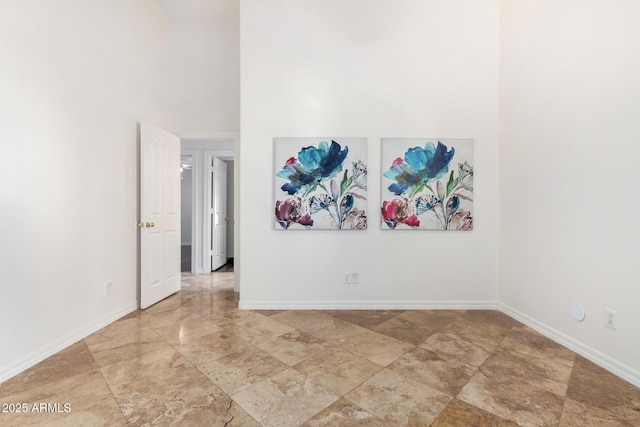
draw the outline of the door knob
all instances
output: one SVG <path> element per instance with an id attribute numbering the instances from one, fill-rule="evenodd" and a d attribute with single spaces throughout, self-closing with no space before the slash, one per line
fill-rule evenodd
<path id="1" fill-rule="evenodd" d="M 153 228 L 155 224 L 152 222 L 146 222 L 145 226 L 148 228 Z"/>
<path id="2" fill-rule="evenodd" d="M 143 222 L 138 222 L 137 225 L 138 228 L 143 228 L 145 225 L 145 223 Z"/>

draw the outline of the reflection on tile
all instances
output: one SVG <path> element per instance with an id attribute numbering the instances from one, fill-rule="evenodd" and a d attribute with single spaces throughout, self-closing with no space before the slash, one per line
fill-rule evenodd
<path id="1" fill-rule="evenodd" d="M 356 335 L 340 345 L 340 347 L 369 360 L 381 366 L 385 366 L 391 363 L 405 353 L 412 349 L 412 345 L 402 341 L 366 329 L 363 333 Z"/>
<path id="2" fill-rule="evenodd" d="M 547 360 L 556 363 L 568 366 L 572 366 L 575 358 L 575 353 L 565 347 L 527 327 L 522 326 L 513 328 L 507 335 L 500 345 L 501 347 L 526 355 Z"/>
<path id="3" fill-rule="evenodd" d="M 228 331 L 225 330 L 206 335 L 196 340 L 191 341 L 175 346 L 176 350 L 178 351 L 193 364 L 197 366 L 202 366 L 224 356 L 248 349 L 251 346 L 245 341 Z"/>
<path id="4" fill-rule="evenodd" d="M 576 356 L 572 373 L 566 393 L 566 397 L 593 407 L 603 409 L 613 413 L 622 418 L 640 425 L 640 389 L 619 378 L 580 356 Z"/>
<path id="5" fill-rule="evenodd" d="M 27 407 L 27 413 L 16 413 L 6 412 L 0 413 L 0 424 L 6 427 L 11 426 L 54 425 L 52 424 L 73 426 L 78 425 L 94 425 L 127 426 L 126 421 L 119 407 L 106 384 L 99 370 L 90 371 L 35 387 L 22 392 L 2 397 L 1 403 L 25 403 Z"/>
<path id="6" fill-rule="evenodd" d="M 1 402 L 8 402 L 4 398 L 9 395 L 53 382 L 97 369 L 98 367 L 92 355 L 84 341 L 80 341 L 53 355 L 29 369 L 14 377 L 0 384 L 0 394 Z"/>
<path id="7" fill-rule="evenodd" d="M 387 427 L 388 425 L 377 418 L 370 413 L 359 407 L 344 399 L 340 399 L 301 426 L 306 427 Z"/>
<path id="8" fill-rule="evenodd" d="M 245 411 L 264 426 L 269 427 L 275 427 L 299 425 L 336 401 L 339 397 L 327 389 L 307 378 L 293 369 L 288 369 L 266 380 L 246 388 L 232 396 L 233 400 L 239 404 Z"/>
<path id="9" fill-rule="evenodd" d="M 200 370 L 218 386 L 228 394 L 232 394 L 250 385 L 268 378 L 288 368 L 286 364 L 264 352 L 256 348 L 252 347 L 243 351 L 231 354 L 215 360 L 200 367 Z"/>
<path id="10" fill-rule="evenodd" d="M 470 427 L 474 426 L 481 427 L 487 426 L 496 427 L 516 427 L 519 425 L 509 421 L 495 415 L 482 410 L 461 400 L 453 399 L 432 425 L 432 427 L 449 427 L 453 426 L 466 427 Z"/>
<path id="11" fill-rule="evenodd" d="M 355 336 L 366 331 L 366 329 L 348 322 L 333 317 L 328 315 L 316 312 L 307 312 L 293 311 L 271 316 L 271 319 L 275 319 L 302 331 L 310 334 L 324 341 L 335 345 L 349 341 Z"/>
<path id="12" fill-rule="evenodd" d="M 230 417 L 227 413 L 230 406 L 230 399 L 190 363 L 174 350 L 170 348 L 146 354 L 143 359 L 118 363 L 101 368 L 102 373 L 129 423 L 135 425 L 139 425 L 151 423 L 165 425 L 173 423 L 186 425 L 201 424 L 206 420 L 214 425 L 228 421 Z"/>
<path id="13" fill-rule="evenodd" d="M 560 421 L 559 427 L 571 427 L 575 426 L 588 427 L 599 427 L 640 426 L 640 415 L 637 416 L 635 420 L 631 419 L 626 419 L 614 412 L 574 401 L 568 398 L 565 400 L 564 407 Z"/>
<path id="14" fill-rule="evenodd" d="M 146 353 L 169 347 L 169 346 L 158 334 L 145 324 L 138 318 L 123 320 L 119 320 L 89 336 L 85 340 L 98 365 L 104 366 L 133 358 L 140 357 Z"/>
<path id="15" fill-rule="evenodd" d="M 344 397 L 377 417 L 393 426 L 427 426 L 431 424 L 452 398 L 428 386 L 393 372 L 388 369 L 384 369 Z"/>
<path id="16" fill-rule="evenodd" d="M 253 321 L 260 321 L 266 317 L 254 311 L 248 310 L 229 310 L 215 313 L 209 317 L 211 321 L 220 326 L 226 328 Z"/>
<path id="17" fill-rule="evenodd" d="M 165 317 L 156 323 L 155 315 L 141 319 L 170 344 L 177 345 L 200 338 L 211 333 L 221 331 L 223 328 L 207 318 L 194 313 L 177 311 L 179 312 L 172 312 L 180 315 L 168 316 L 163 314 L 168 312 L 160 313 Z"/>
<path id="18" fill-rule="evenodd" d="M 341 348 L 335 348 L 324 352 L 318 353 L 295 366 L 295 369 L 342 396 L 382 369 L 382 366 L 378 365 Z"/>
<path id="19" fill-rule="evenodd" d="M 480 369 L 463 388 L 457 397 L 462 400 L 484 410 L 521 425 L 542 426 L 557 426 L 562 411 L 563 397 L 548 391 L 515 383 L 508 375 L 487 376 Z"/>
<path id="20" fill-rule="evenodd" d="M 267 341 L 257 344 L 258 347 L 275 357 L 291 366 L 300 362 L 313 355 L 328 349 L 333 346 L 309 334 L 295 330 Z"/>
<path id="21" fill-rule="evenodd" d="M 439 391 L 455 396 L 473 375 L 477 370 L 477 368 L 454 360 L 444 360 L 435 353 L 419 348 L 417 348 L 412 351 L 404 355 L 389 366 L 392 371 L 430 386 Z"/>

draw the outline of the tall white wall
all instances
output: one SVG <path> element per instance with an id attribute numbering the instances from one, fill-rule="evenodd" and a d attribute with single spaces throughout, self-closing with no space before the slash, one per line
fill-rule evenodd
<path id="1" fill-rule="evenodd" d="M 0 382 L 137 307 L 137 189 L 138 169 L 137 124 L 142 119 L 166 128 L 169 124 L 168 64 L 168 22 L 155 0 L 47 0 L 10 0 L 0 2 L 0 169 L 0 272 Z M 104 296 L 104 281 L 112 281 L 111 294 Z"/>
<path id="2" fill-rule="evenodd" d="M 230 0 L 215 21 L 203 22 L 178 21 L 170 24 L 171 74 L 171 130 L 179 136 L 199 134 L 211 137 L 211 132 L 237 132 L 240 126 L 239 109 L 239 33 L 239 0 Z"/>
<path id="3" fill-rule="evenodd" d="M 639 385 L 640 381 L 640 222 L 636 219 L 640 206 L 640 193 L 637 188 L 640 148 L 640 3 L 633 1 L 536 0 L 538 1 L 501 1 L 501 27 L 500 226 L 500 298 L 504 309 Z M 583 322 L 575 322 L 568 313 L 572 302 L 582 303 L 587 315 Z M 617 331 L 604 327 L 606 307 L 615 310 L 618 317 Z"/>
<path id="4" fill-rule="evenodd" d="M 498 252 L 498 153 L 499 2 L 495 0 L 398 0 L 303 1 L 297 0 L 242 0 L 241 5 L 241 103 L 240 192 L 241 220 L 240 251 L 241 307 L 492 307 L 497 302 Z M 368 137 L 369 229 L 362 232 L 311 231 L 285 232 L 274 230 L 272 138 L 294 136 L 359 136 Z M 380 137 L 466 137 L 475 139 L 475 162 L 474 227 L 473 232 L 394 232 L 380 229 Z M 360 272 L 360 285 L 343 286 L 343 271 Z"/>

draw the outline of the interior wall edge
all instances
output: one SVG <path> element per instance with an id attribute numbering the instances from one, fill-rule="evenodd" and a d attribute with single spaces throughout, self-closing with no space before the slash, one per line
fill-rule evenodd
<path id="1" fill-rule="evenodd" d="M 542 334 L 547 337 L 568 348 L 576 353 L 637 387 L 640 387 L 640 372 L 627 365 L 624 364 L 613 358 L 608 356 L 576 339 L 529 316 L 506 304 L 498 302 L 498 310 Z"/>
<path id="2" fill-rule="evenodd" d="M 87 337 L 95 332 L 138 309 L 140 305 L 139 301 L 135 301 L 113 312 L 99 320 L 87 326 L 75 330 L 69 333 L 57 340 L 50 342 L 27 355 L 7 365 L 0 368 L 0 384 L 41 362 L 49 357 Z"/>

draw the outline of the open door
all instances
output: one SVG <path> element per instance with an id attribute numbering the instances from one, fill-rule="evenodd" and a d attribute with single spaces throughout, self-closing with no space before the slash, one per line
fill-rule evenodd
<path id="1" fill-rule="evenodd" d="M 228 219 L 227 214 L 227 167 L 226 163 L 217 157 L 213 157 L 211 174 L 212 180 L 212 195 L 211 199 L 212 203 L 210 212 L 212 225 L 211 248 L 211 271 L 216 270 L 225 264 L 227 260 L 226 246 L 227 242 L 227 223 Z"/>
<path id="2" fill-rule="evenodd" d="M 159 128 L 143 122 L 140 128 L 140 209 L 141 217 L 138 226 L 141 232 L 140 247 L 141 276 L 140 281 L 141 309 L 146 308 L 180 290 L 180 264 L 181 260 L 180 249 L 180 141 L 178 137 Z"/>

